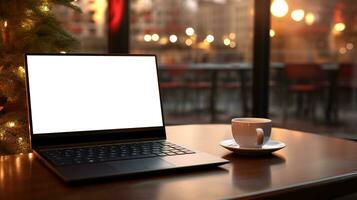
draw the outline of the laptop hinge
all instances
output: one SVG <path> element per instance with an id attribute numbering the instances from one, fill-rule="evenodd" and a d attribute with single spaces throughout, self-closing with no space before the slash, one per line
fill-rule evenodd
<path id="1" fill-rule="evenodd" d="M 45 145 L 33 146 L 33 149 L 38 150 L 36 149 L 41 149 L 60 148 L 72 147 L 83 146 L 94 146 L 110 144 L 127 143 L 143 142 L 161 140 L 166 140 L 166 138 L 164 137 L 158 137 L 154 138 L 148 138 L 142 139 L 144 138 L 136 139 L 117 140 L 99 141 L 91 142 L 75 143 L 61 144 L 49 145 Z"/>

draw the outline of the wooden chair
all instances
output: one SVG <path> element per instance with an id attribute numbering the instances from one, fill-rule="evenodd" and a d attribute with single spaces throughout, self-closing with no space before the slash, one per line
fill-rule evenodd
<path id="1" fill-rule="evenodd" d="M 184 107 L 185 101 L 184 97 L 185 89 L 185 75 L 187 71 L 185 65 L 166 65 L 161 67 L 160 71 L 159 76 L 160 83 L 159 83 L 163 98 L 164 111 L 167 112 L 181 113 Z"/>
<path id="2" fill-rule="evenodd" d="M 285 75 L 286 73 L 285 82 L 285 95 L 286 99 L 283 104 L 283 121 L 287 118 L 288 107 L 291 100 L 293 98 L 296 96 L 296 101 L 297 105 L 296 110 L 297 115 L 301 114 L 305 116 L 310 114 L 314 120 L 315 118 L 315 112 L 317 99 L 321 94 L 323 75 L 322 68 L 318 64 L 306 63 L 295 63 L 293 64 L 287 64 L 285 68 Z"/>
<path id="3" fill-rule="evenodd" d="M 337 79 L 335 88 L 336 92 L 335 97 L 336 102 L 332 105 L 334 105 L 333 108 L 332 107 L 335 116 L 336 122 L 338 118 L 338 111 L 342 104 L 348 106 L 349 109 L 354 108 L 356 108 L 357 96 L 357 66 L 352 63 L 340 63 L 337 75 Z"/>

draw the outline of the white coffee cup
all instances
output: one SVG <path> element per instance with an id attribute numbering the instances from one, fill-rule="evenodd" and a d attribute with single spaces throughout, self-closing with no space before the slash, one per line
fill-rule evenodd
<path id="1" fill-rule="evenodd" d="M 270 138 L 272 125 L 272 121 L 270 119 L 260 118 L 235 118 L 231 120 L 232 132 L 233 137 L 236 142 L 238 143 L 240 147 L 245 148 L 261 148 Z"/>

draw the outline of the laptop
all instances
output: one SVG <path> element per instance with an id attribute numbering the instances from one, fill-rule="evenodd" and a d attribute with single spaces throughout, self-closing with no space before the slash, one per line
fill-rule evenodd
<path id="1" fill-rule="evenodd" d="M 157 63 L 155 55 L 71 54 L 26 54 L 26 76 L 31 144 L 34 153 L 39 158 L 54 172 L 67 183 L 92 179 L 119 176 L 130 176 L 145 173 L 166 171 L 191 168 L 214 167 L 228 162 L 218 157 L 184 147 L 166 140 L 166 136 L 159 88 Z"/>

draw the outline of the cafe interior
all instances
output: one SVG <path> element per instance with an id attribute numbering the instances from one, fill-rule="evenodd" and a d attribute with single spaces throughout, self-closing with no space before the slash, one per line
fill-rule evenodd
<path id="1" fill-rule="evenodd" d="M 342 199 L 357 199 L 357 78 L 357 3 L 353 0 L 120 0 L 57 0 L 17 1 L 0 1 L 0 199 L 111 199 Z M 213 154 L 229 161 L 218 169 L 202 169 L 132 177 L 104 179 L 73 187 L 63 183 L 40 162 L 32 151 L 26 92 L 26 67 L 23 56 L 27 53 L 86 54 L 155 55 L 164 123 L 168 139 L 188 147 Z M 264 156 L 247 155 L 231 152 L 222 145 L 221 141 L 232 137 L 231 119 L 248 118 L 269 118 L 272 123 L 272 138 L 285 143 L 282 149 Z"/>

